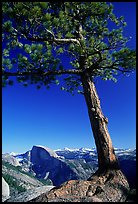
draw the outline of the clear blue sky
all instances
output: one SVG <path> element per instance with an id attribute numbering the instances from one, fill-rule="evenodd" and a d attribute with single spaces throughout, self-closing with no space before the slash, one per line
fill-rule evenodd
<path id="1" fill-rule="evenodd" d="M 2 149 L 3 153 L 8 152 L 24 152 L 32 148 L 32 146 L 36 144 L 46 146 L 53 149 L 64 148 L 64 147 L 75 148 L 85 147 L 89 148 L 96 147 L 90 125 L 86 104 L 83 96 L 78 94 L 74 96 L 64 91 L 61 91 L 58 86 L 52 86 L 50 90 L 48 90 L 43 86 L 39 91 L 34 86 L 24 87 L 20 84 L 16 84 L 13 86 L 9 86 L 2 89 Z M 134 73 L 128 77 L 120 76 L 117 83 L 110 81 L 97 80 L 96 85 L 101 102 L 103 113 L 108 117 L 109 121 L 108 127 L 114 147 L 132 148 L 136 148 L 136 74 Z M 128 43 L 128 47 L 135 48 L 136 40 L 136 2 L 115 2 L 114 5 L 115 13 L 119 16 L 123 15 L 127 23 L 127 26 L 124 31 L 126 36 L 132 36 L 132 40 Z"/>

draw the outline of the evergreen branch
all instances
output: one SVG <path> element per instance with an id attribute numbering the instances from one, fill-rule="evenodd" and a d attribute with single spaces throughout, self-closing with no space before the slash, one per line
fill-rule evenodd
<path id="1" fill-rule="evenodd" d="M 47 29 L 46 30 L 47 32 L 51 34 L 52 38 L 51 39 L 48 37 L 42 37 L 34 36 L 36 37 L 32 36 L 30 37 L 29 38 L 28 33 L 24 32 L 25 33 L 20 33 L 16 30 L 18 29 L 14 29 L 15 32 L 19 35 L 24 37 L 28 40 L 38 42 L 43 42 L 48 41 L 46 42 L 54 43 L 54 42 L 58 44 L 62 44 L 73 43 L 77 43 L 79 46 L 80 44 L 79 40 L 72 38 L 65 39 L 67 38 L 60 39 L 55 37 L 52 31 L 51 31 Z"/>
<path id="2" fill-rule="evenodd" d="M 80 75 L 82 72 L 82 70 L 58 70 L 54 71 L 49 71 L 45 72 L 41 71 L 33 72 L 11 72 L 3 71 L 2 75 L 5 76 L 40 76 L 38 75 L 45 76 L 54 75 L 69 74 L 73 74 Z"/>
<path id="3" fill-rule="evenodd" d="M 46 41 L 52 43 L 50 42 L 54 43 L 54 42 L 58 44 L 63 44 L 72 43 L 76 43 L 80 45 L 80 44 L 79 40 L 71 38 L 67 39 L 63 38 L 65 39 L 61 39 L 53 37 L 54 38 L 50 39 L 46 37 L 32 37 L 26 36 L 27 39 L 31 41 L 39 42 L 43 42 Z M 51 33 L 50 30 L 49 33 Z"/>
<path id="4" fill-rule="evenodd" d="M 111 64 L 113 65 L 102 67 L 99 68 L 102 69 L 112 69 L 122 72 L 128 72 L 129 73 L 133 71 L 129 69 L 129 70 L 122 69 L 117 67 L 113 67 L 116 65 Z"/>

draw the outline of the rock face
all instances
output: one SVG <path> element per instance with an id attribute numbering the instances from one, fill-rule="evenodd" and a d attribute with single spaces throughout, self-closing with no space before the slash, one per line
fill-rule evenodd
<path id="1" fill-rule="evenodd" d="M 34 163 L 36 162 L 37 164 L 39 159 L 44 160 L 50 159 L 52 157 L 57 158 L 58 156 L 54 151 L 47 147 L 45 147 L 38 145 L 40 146 L 36 145 L 38 146 L 33 146 L 32 150 L 31 151 L 31 162 Z"/>
<path id="2" fill-rule="evenodd" d="M 3 202 L 8 199 L 9 195 L 10 195 L 10 191 L 8 183 L 7 183 L 3 177 L 2 178 L 2 202 Z"/>
<path id="3" fill-rule="evenodd" d="M 122 160 L 120 163 L 120 167 L 122 171 L 125 175 L 126 176 L 128 181 L 131 188 L 136 188 L 136 161 L 130 160 Z"/>
<path id="4" fill-rule="evenodd" d="M 30 202 L 122 202 L 126 201 L 126 198 L 129 190 L 129 186 L 127 181 L 126 179 L 120 170 L 111 170 L 101 174 L 97 173 L 91 177 L 89 181 L 80 180 L 72 180 L 68 181 L 63 184 L 58 188 L 55 188 L 46 193 L 43 194 L 34 199 L 30 200 Z"/>
<path id="5" fill-rule="evenodd" d="M 52 180 L 53 184 L 53 185 L 58 186 L 62 183 L 68 180 L 73 179 L 77 179 L 79 178 L 77 175 L 66 163 L 59 159 L 57 154 L 53 151 L 48 148 L 45 148 L 41 146 L 33 146 L 32 150 L 31 151 L 31 156 L 32 170 L 36 173 L 36 177 L 39 178 L 46 178 L 48 175 L 48 178 Z"/>
<path id="6" fill-rule="evenodd" d="M 3 160 L 15 166 L 20 166 L 20 163 L 19 162 L 15 157 L 8 154 L 2 154 L 2 160 Z"/>

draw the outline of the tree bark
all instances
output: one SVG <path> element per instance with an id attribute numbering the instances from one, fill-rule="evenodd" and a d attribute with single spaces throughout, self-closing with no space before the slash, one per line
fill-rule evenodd
<path id="1" fill-rule="evenodd" d="M 118 161 L 114 152 L 113 146 L 112 143 L 108 130 L 107 125 L 108 121 L 106 117 L 103 115 L 100 104 L 100 102 L 93 80 L 92 82 L 92 77 L 90 76 L 88 72 L 84 72 L 84 73 L 81 77 L 84 93 L 85 98 L 88 110 L 88 112 L 92 129 L 94 137 L 97 150 L 99 170 L 103 171 L 109 169 L 117 169 L 119 168 Z"/>

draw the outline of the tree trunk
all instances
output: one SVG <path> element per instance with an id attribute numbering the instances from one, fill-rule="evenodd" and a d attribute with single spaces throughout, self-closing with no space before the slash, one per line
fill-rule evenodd
<path id="1" fill-rule="evenodd" d="M 115 169 L 119 168 L 118 161 L 115 155 L 110 136 L 108 130 L 107 125 L 108 121 L 103 114 L 101 109 L 100 102 L 100 101 L 97 94 L 95 86 L 92 80 L 92 77 L 86 72 L 84 72 L 84 73 L 81 77 L 84 93 L 85 98 L 88 109 L 89 116 L 92 129 L 94 137 L 97 150 L 99 170 L 103 171 L 107 169 Z"/>

